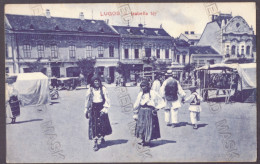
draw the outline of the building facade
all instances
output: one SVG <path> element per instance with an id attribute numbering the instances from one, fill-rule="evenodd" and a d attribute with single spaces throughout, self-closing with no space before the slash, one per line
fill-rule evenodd
<path id="1" fill-rule="evenodd" d="M 180 39 L 184 40 L 190 44 L 190 46 L 197 45 L 198 41 L 199 42 L 201 35 L 202 34 L 197 34 L 193 31 L 185 31 L 183 35 L 183 33 L 180 34 L 179 39 Z"/>
<path id="2" fill-rule="evenodd" d="M 240 16 L 233 17 L 232 14 L 225 14 L 221 13 L 218 15 L 212 15 L 212 21 L 207 24 L 201 37 L 197 45 L 202 46 L 210 46 L 215 49 L 218 53 L 222 55 L 224 60 L 231 58 L 256 58 L 256 53 L 252 51 L 255 44 L 253 28 L 249 26 L 247 22 Z"/>
<path id="3" fill-rule="evenodd" d="M 223 56 L 221 55 L 215 50 L 210 46 L 191 46 L 190 49 L 190 63 L 192 63 L 196 66 L 194 67 L 199 67 L 203 66 L 207 64 L 210 64 L 221 63 Z"/>
<path id="4" fill-rule="evenodd" d="M 155 57 L 157 62 L 162 64 L 163 63 L 166 65 L 170 65 L 173 60 L 174 46 L 173 47 L 172 37 L 162 28 L 150 28 L 144 27 L 140 23 L 138 27 L 122 26 L 113 26 L 120 35 L 120 61 L 124 64 L 129 66 L 129 70 L 127 73 L 126 77 L 129 82 L 131 75 L 136 74 L 140 75 L 142 71 L 150 71 L 153 69 L 143 61 L 147 58 Z"/>
<path id="5" fill-rule="evenodd" d="M 84 19 L 83 13 L 81 13 L 78 19 L 67 18 L 51 17 L 50 11 L 46 10 L 46 16 L 37 16 L 15 15 L 5 14 L 6 56 L 6 71 L 12 73 L 18 73 L 29 72 L 27 62 L 34 62 L 38 59 L 41 58 L 40 62 L 44 64 L 43 73 L 50 77 L 54 76 L 57 77 L 72 77 L 79 76 L 80 71 L 76 63 L 79 59 L 88 58 L 96 58 L 96 64 L 95 66 L 99 71 L 102 77 L 111 77 L 113 80 L 115 76 L 115 68 L 119 59 L 119 42 L 120 36 L 116 31 L 103 20 L 90 20 Z"/>

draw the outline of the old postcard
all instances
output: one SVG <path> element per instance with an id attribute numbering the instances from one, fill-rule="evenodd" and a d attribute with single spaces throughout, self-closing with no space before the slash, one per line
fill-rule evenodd
<path id="1" fill-rule="evenodd" d="M 6 113 L 6 159 L 8 163 L 21 163 L 114 162 L 252 162 L 257 160 L 256 75 L 256 6 L 255 2 L 214 3 L 154 3 L 106 3 L 6 4 L 4 17 L 5 29 Z"/>

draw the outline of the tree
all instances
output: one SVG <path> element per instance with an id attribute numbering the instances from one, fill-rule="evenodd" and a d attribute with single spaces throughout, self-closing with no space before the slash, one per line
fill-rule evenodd
<path id="1" fill-rule="evenodd" d="M 89 84 L 90 80 L 90 75 L 93 75 L 95 70 L 94 65 L 95 67 L 96 59 L 89 58 L 85 58 L 83 59 L 79 59 L 77 62 L 78 67 L 80 68 L 81 72 L 83 75 L 85 80 L 83 81 L 87 81 Z"/>
<path id="2" fill-rule="evenodd" d="M 143 63 L 151 66 L 152 68 L 152 73 L 153 71 L 152 76 L 152 80 L 154 80 L 154 71 L 153 73 L 155 66 L 156 68 L 156 64 L 157 58 L 154 56 L 150 56 L 152 57 L 143 57 Z"/>
<path id="3" fill-rule="evenodd" d="M 132 66 L 128 64 L 123 64 L 122 62 L 118 62 L 118 64 L 116 68 L 116 71 L 123 76 L 123 77 L 126 81 L 127 75 Z"/>
<path id="4" fill-rule="evenodd" d="M 28 72 L 43 72 L 44 70 L 44 63 L 41 62 L 41 59 L 43 58 L 39 58 L 34 62 L 25 62 L 25 65 L 28 66 Z"/>

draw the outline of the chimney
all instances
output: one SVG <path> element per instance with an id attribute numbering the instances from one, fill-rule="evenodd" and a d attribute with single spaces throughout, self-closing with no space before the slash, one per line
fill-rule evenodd
<path id="1" fill-rule="evenodd" d="M 215 19 L 215 15 L 212 15 L 212 23 Z"/>
<path id="2" fill-rule="evenodd" d="M 79 18 L 80 20 L 84 20 L 84 16 L 83 12 L 80 12 L 79 14 Z"/>
<path id="3" fill-rule="evenodd" d="M 190 34 L 194 35 L 194 31 L 191 31 Z"/>
<path id="4" fill-rule="evenodd" d="M 189 32 L 187 31 L 185 31 L 185 34 L 189 34 Z"/>
<path id="5" fill-rule="evenodd" d="M 47 18 L 51 18 L 50 10 L 48 9 L 46 9 L 46 16 Z"/>
<path id="6" fill-rule="evenodd" d="M 139 23 L 141 24 L 137 24 L 139 25 L 137 26 L 142 28 L 143 26 L 143 24 Z"/>

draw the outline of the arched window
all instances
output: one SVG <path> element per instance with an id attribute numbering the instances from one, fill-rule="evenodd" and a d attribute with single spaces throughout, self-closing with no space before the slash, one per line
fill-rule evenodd
<path id="1" fill-rule="evenodd" d="M 92 46 L 91 45 L 87 45 L 86 48 L 86 57 L 92 57 Z"/>
<path id="2" fill-rule="evenodd" d="M 104 47 L 101 45 L 99 45 L 98 48 L 98 57 L 100 58 L 104 57 Z"/>
<path id="3" fill-rule="evenodd" d="M 244 46 L 242 46 L 241 49 L 241 55 L 244 55 Z"/>
<path id="4" fill-rule="evenodd" d="M 234 45 L 233 45 L 231 50 L 231 54 L 234 55 L 235 55 L 236 46 Z"/>
<path id="5" fill-rule="evenodd" d="M 250 55 L 250 46 L 247 46 L 246 49 L 246 55 Z"/>
<path id="6" fill-rule="evenodd" d="M 227 45 L 226 50 L 226 54 L 230 55 L 229 54 L 229 45 Z"/>

